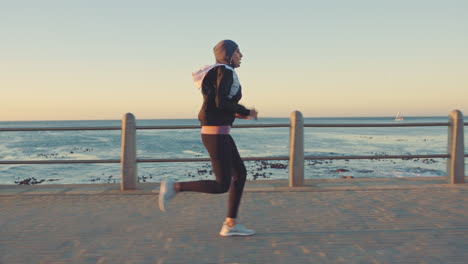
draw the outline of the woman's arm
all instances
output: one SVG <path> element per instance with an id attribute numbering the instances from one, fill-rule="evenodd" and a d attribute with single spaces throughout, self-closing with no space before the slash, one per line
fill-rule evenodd
<path id="1" fill-rule="evenodd" d="M 219 66 L 217 70 L 217 76 L 216 89 L 217 87 L 215 102 L 216 100 L 216 107 L 224 110 L 229 112 L 233 114 L 239 114 L 243 116 L 250 116 L 250 110 L 246 108 L 242 105 L 228 99 L 229 94 L 233 83 L 233 71 L 227 69 L 223 66 Z"/>

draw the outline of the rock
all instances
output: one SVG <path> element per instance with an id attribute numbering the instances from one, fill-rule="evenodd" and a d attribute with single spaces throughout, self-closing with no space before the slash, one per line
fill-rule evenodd
<path id="1" fill-rule="evenodd" d="M 349 172 L 349 170 L 345 169 L 338 169 L 334 171 L 340 173 L 345 172 Z"/>
<path id="2" fill-rule="evenodd" d="M 44 179 L 40 180 L 35 179 L 37 178 L 31 177 L 33 178 L 28 178 L 21 181 L 15 181 L 16 184 L 21 185 L 30 185 L 39 184 L 45 181 Z"/>

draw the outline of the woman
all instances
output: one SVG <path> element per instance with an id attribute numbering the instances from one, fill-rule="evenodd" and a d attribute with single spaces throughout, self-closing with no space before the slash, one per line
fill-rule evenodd
<path id="1" fill-rule="evenodd" d="M 203 96 L 203 104 L 198 116 L 202 127 L 201 131 L 203 143 L 209 153 L 216 180 L 205 180 L 186 182 L 177 182 L 167 179 L 161 183 L 159 198 L 159 206 L 162 211 L 166 210 L 167 202 L 179 192 L 187 191 L 219 194 L 229 191 L 228 212 L 220 232 L 220 236 L 252 235 L 256 232 L 236 222 L 237 215 L 246 179 L 246 169 L 233 140 L 229 133 L 235 118 L 257 119 L 257 111 L 253 109 L 249 110 L 238 103 L 242 96 L 241 87 L 236 73 L 234 69 L 240 67 L 242 55 L 237 44 L 231 40 L 222 40 L 214 48 L 214 53 L 216 60 L 216 64 L 202 67 L 198 72 L 192 74 L 196 86 L 201 89 Z"/>

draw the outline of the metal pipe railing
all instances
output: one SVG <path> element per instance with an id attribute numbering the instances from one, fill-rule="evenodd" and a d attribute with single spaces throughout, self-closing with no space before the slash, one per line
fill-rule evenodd
<path id="1" fill-rule="evenodd" d="M 103 163 L 119 163 L 122 161 L 119 159 L 112 159 L 108 160 L 13 160 L 1 161 L 0 159 L 0 165 L 18 165 L 45 164 L 77 164 L 84 163 L 82 164 L 88 163 L 88 164 L 92 163 L 96 164 Z"/>
<path id="2" fill-rule="evenodd" d="M 464 154 L 463 129 L 468 123 L 463 123 L 463 117 L 461 111 L 455 110 L 449 114 L 449 122 L 429 123 L 403 123 L 381 124 L 304 124 L 302 114 L 298 111 L 294 111 L 291 115 L 289 125 L 283 124 L 234 125 L 233 128 L 290 128 L 290 156 L 264 157 L 252 157 L 242 158 L 246 161 L 289 160 L 290 166 L 289 182 L 291 187 L 302 186 L 304 179 L 304 160 L 321 160 L 394 159 L 431 158 L 447 158 L 447 174 L 449 183 L 464 183 L 464 158 L 468 156 Z M 448 146 L 448 154 L 422 155 L 389 155 L 367 156 L 304 156 L 304 135 L 303 128 L 321 128 L 328 127 L 332 128 L 373 127 L 424 127 L 428 126 L 442 126 L 449 127 Z M 103 163 L 121 163 L 121 190 L 127 190 L 136 189 L 137 168 L 136 163 L 179 162 L 209 162 L 210 158 L 158 159 L 139 159 L 136 155 L 136 130 L 185 129 L 199 129 L 200 125 L 170 126 L 136 126 L 136 121 L 133 114 L 127 113 L 122 120 L 122 127 L 83 127 L 13 128 L 0 128 L 0 132 L 35 131 L 63 131 L 122 130 L 122 144 L 121 159 L 91 160 L 0 160 L 0 165 L 27 164 L 58 164 Z"/>
<path id="3" fill-rule="evenodd" d="M 342 127 L 346 128 L 353 127 L 418 127 L 439 126 L 445 126 L 445 127 L 449 125 L 449 123 L 442 123 L 438 122 L 440 123 L 406 123 L 384 124 L 305 124 L 304 127 Z"/>
<path id="4" fill-rule="evenodd" d="M 50 127 L 42 128 L 32 127 L 30 128 L 0 128 L 0 132 L 17 132 L 21 131 L 25 132 L 30 131 L 74 131 L 99 130 L 103 130 L 101 131 L 108 130 L 120 130 L 123 128 L 119 127 Z"/>
<path id="5" fill-rule="evenodd" d="M 438 126 L 445 127 L 449 126 L 449 123 L 407 123 L 405 124 L 304 124 L 304 127 L 311 128 L 309 127 L 322 128 L 335 128 L 340 127 L 344 128 L 359 127 L 431 127 Z M 29 128 L 0 128 L 0 132 L 23 132 L 46 131 L 100 131 L 122 130 L 122 127 L 52 127 L 42 128 L 33 127 Z M 198 125 L 193 125 L 191 126 L 136 126 L 136 130 L 156 130 L 179 129 L 198 129 L 202 127 Z M 233 125 L 232 128 L 289 128 L 291 125 L 283 124 L 260 124 L 256 125 Z M 464 123 L 464 126 L 468 126 L 468 123 Z"/>
<path id="6" fill-rule="evenodd" d="M 52 127 L 40 128 L 36 127 L 24 128 L 0 128 L 0 132 L 20 132 L 43 131 L 85 131 L 114 130 L 122 130 L 122 127 L 116 126 L 111 126 L 107 127 Z M 199 125 L 187 125 L 183 126 L 136 126 L 136 130 L 155 130 L 178 129 L 176 130 L 185 129 L 198 129 L 202 127 Z M 259 124 L 255 125 L 237 125 L 231 126 L 234 128 L 259 128 L 288 127 L 291 125 L 285 124 Z"/>
<path id="7" fill-rule="evenodd" d="M 341 128 L 360 127 L 429 127 L 438 126 L 447 127 L 451 124 L 447 122 L 440 122 L 438 123 L 406 123 L 384 124 L 364 124 L 366 123 L 358 124 L 304 124 L 304 127 L 326 128 L 327 127 L 332 128 L 343 127 Z M 100 131 L 121 130 L 122 128 L 118 126 L 110 126 L 108 127 L 52 127 L 40 128 L 36 127 L 26 128 L 0 128 L 0 132 L 18 132 L 47 131 Z M 202 127 L 198 125 L 188 125 L 184 126 L 136 126 L 136 130 L 155 130 L 178 129 L 198 129 Z M 287 124 L 259 124 L 255 125 L 233 125 L 232 128 L 288 128 L 291 126 Z M 464 126 L 468 126 L 468 122 L 464 122 Z"/>

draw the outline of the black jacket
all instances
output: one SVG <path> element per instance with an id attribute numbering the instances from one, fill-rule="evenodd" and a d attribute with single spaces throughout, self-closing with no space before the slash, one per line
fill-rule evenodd
<path id="1" fill-rule="evenodd" d="M 230 125 L 234 122 L 236 113 L 242 115 L 247 116 L 250 114 L 250 110 L 238 103 L 242 97 L 241 87 L 234 69 L 227 65 L 217 65 L 208 71 L 202 78 L 201 90 L 203 95 L 203 104 L 200 110 L 198 117 L 202 126 L 219 126 Z"/>

